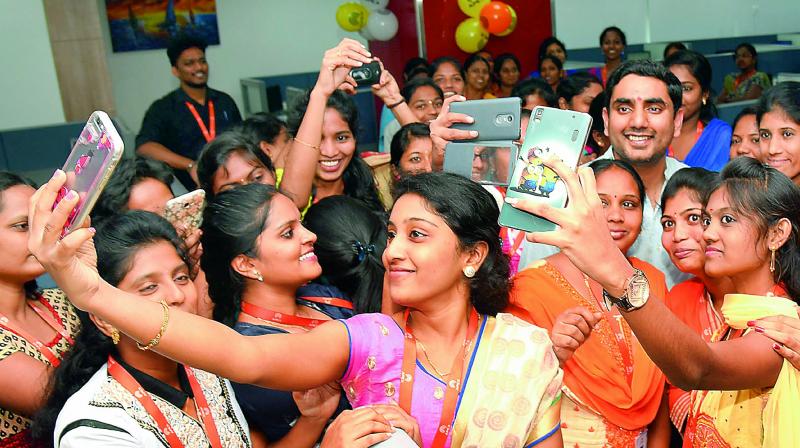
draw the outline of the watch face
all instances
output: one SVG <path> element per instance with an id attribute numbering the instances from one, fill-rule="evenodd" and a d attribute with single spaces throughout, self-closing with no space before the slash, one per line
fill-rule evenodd
<path id="1" fill-rule="evenodd" d="M 627 297 L 628 300 L 633 307 L 642 307 L 647 301 L 650 293 L 649 282 L 643 273 L 639 273 L 630 281 Z"/>

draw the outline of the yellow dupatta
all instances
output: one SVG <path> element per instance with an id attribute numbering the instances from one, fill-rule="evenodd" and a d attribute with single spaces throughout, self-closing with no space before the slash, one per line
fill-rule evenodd
<path id="1" fill-rule="evenodd" d="M 762 419 L 764 431 L 763 447 L 800 447 L 800 372 L 793 367 L 790 362 L 784 359 L 780 374 L 763 411 Z M 722 309 L 723 316 L 730 327 L 738 329 L 746 329 L 748 321 L 771 316 L 782 315 L 792 317 L 797 317 L 796 304 L 791 300 L 775 296 L 752 296 L 740 294 L 728 294 L 725 299 Z"/>
<path id="2" fill-rule="evenodd" d="M 546 331 L 523 321 L 509 314 L 499 313 L 496 318 L 489 317 L 486 321 L 476 348 L 476 353 L 469 369 L 454 423 L 451 447 L 472 446 L 523 447 L 545 439 L 559 429 L 560 411 L 560 395 L 563 373 L 559 366 Z"/>

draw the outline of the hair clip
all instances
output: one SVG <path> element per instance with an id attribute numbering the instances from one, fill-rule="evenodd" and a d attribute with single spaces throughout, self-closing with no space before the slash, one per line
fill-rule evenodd
<path id="1" fill-rule="evenodd" d="M 362 262 L 366 258 L 367 254 L 371 254 L 375 252 L 375 248 L 373 244 L 369 244 L 365 245 L 359 241 L 357 239 L 352 245 L 353 250 L 357 255 L 358 262 Z"/>

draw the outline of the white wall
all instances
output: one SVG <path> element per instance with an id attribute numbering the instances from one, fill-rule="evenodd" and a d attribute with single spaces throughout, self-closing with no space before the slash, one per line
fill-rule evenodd
<path id="1" fill-rule="evenodd" d="M 241 108 L 243 104 L 239 80 L 244 77 L 277 75 L 301 72 L 318 71 L 323 51 L 334 46 L 344 37 L 357 37 L 357 34 L 342 31 L 335 22 L 335 12 L 340 2 L 316 0 L 265 1 L 261 0 L 217 0 L 218 24 L 221 44 L 207 49 L 210 71 L 209 86 L 230 94 Z M 108 41 L 108 58 L 115 101 L 120 119 L 135 133 L 139 131 L 144 112 L 152 102 L 178 86 L 177 80 L 172 76 L 165 49 L 112 54 L 107 20 L 103 19 L 103 31 Z M 105 1 L 99 0 L 101 14 L 105 15 Z"/>
<path id="2" fill-rule="evenodd" d="M 800 30 L 800 1 L 793 0 L 568 0 L 553 0 L 553 12 L 556 35 L 563 40 L 568 48 L 598 48 L 598 35 L 607 26 L 616 25 L 625 31 L 629 44 L 636 44 L 682 40 L 693 40 L 795 32 Z"/>
<path id="3" fill-rule="evenodd" d="M 0 0 L 0 60 L 2 64 L 0 71 L 0 91 L 4 95 L 0 105 L 0 130 L 59 123 L 64 121 L 64 114 L 46 22 L 43 4 L 39 1 L 21 0 Z"/>

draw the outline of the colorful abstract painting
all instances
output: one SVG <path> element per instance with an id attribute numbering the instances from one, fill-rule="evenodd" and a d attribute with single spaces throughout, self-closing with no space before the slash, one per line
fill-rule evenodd
<path id="1" fill-rule="evenodd" d="M 178 34 L 190 34 L 203 39 L 208 45 L 220 44 L 216 11 L 216 0 L 105 0 L 113 51 L 122 52 L 165 48 L 172 37 Z"/>

